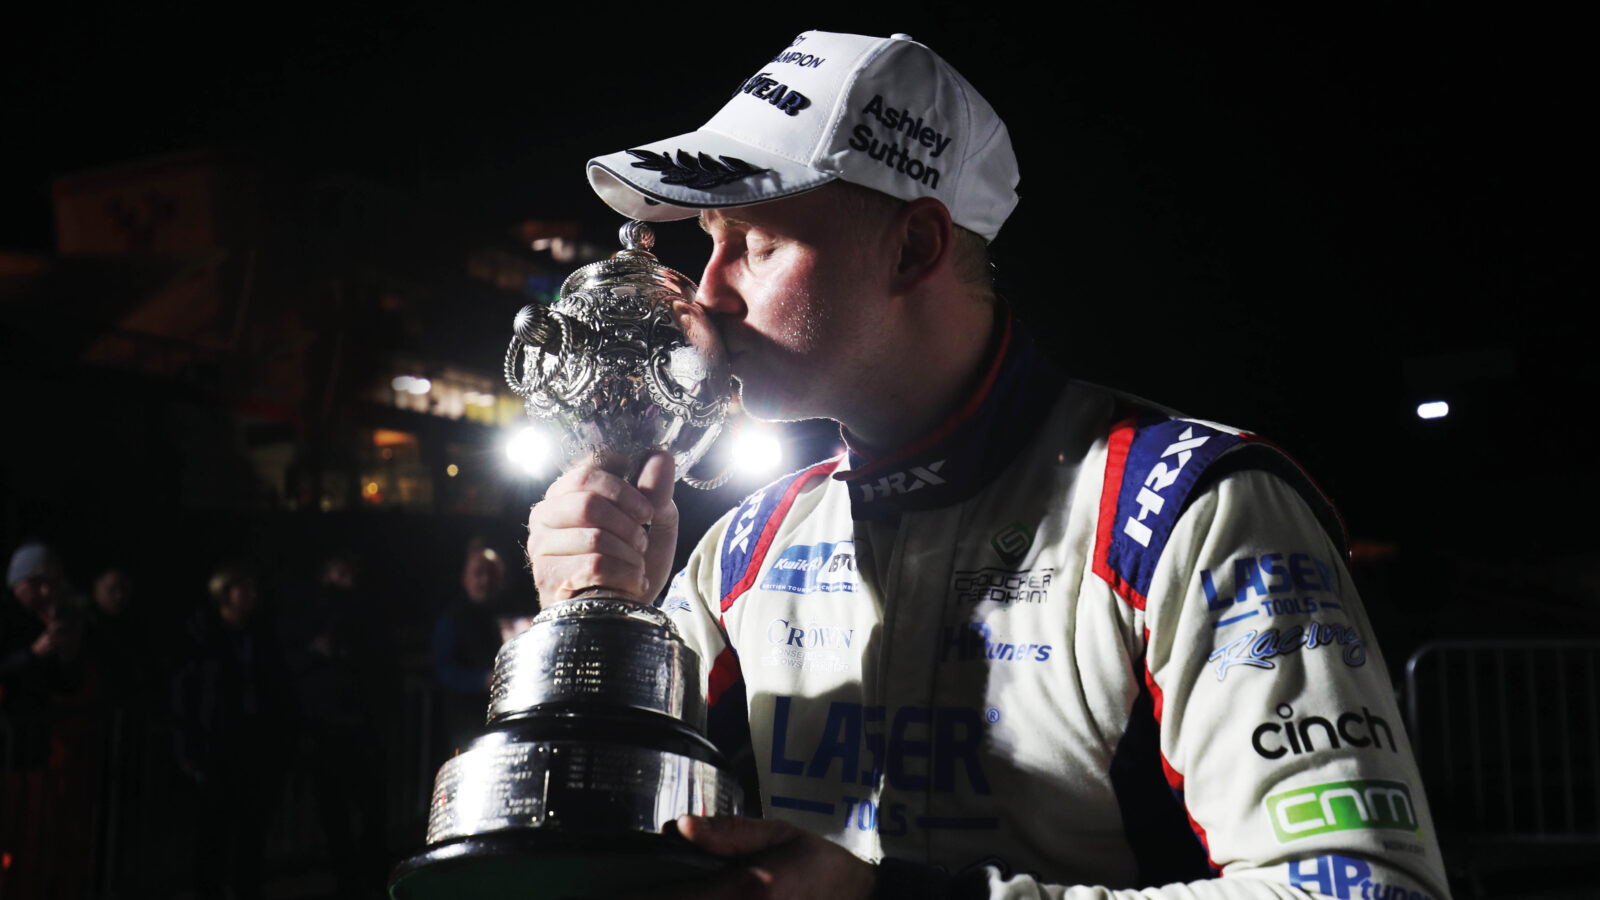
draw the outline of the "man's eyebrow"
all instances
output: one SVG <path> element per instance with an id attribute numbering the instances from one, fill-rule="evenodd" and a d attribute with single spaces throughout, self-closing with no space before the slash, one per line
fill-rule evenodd
<path id="1" fill-rule="evenodd" d="M 723 225 L 723 230 L 744 228 L 748 228 L 750 223 L 740 218 L 723 213 L 719 213 L 719 218 Z M 696 217 L 697 223 L 702 231 L 708 234 L 712 234 L 712 230 L 707 224 L 706 214 L 702 214 Z"/>

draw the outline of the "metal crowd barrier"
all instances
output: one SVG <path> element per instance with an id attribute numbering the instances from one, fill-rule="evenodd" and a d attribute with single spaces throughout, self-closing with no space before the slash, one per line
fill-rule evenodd
<path id="1" fill-rule="evenodd" d="M 65 896 L 102 897 L 170 896 L 189 887 L 193 865 L 193 835 L 198 826 L 186 805 L 186 788 L 172 758 L 172 720 L 160 712 L 101 711 L 95 715 L 60 715 L 47 722 L 18 722 L 0 717 L 0 869 L 0 900 L 16 896 Z M 401 705 L 383 726 L 386 843 L 398 858 L 419 843 L 424 833 L 433 778 L 440 762 L 432 737 L 435 693 L 428 678 L 413 674 L 403 680 Z M 269 879 L 324 867 L 327 847 L 318 817 L 311 782 L 303 770 L 290 769 L 263 839 L 263 872 Z M 21 760 L 19 750 L 39 728 L 49 729 L 70 752 L 45 762 Z"/>
<path id="2" fill-rule="evenodd" d="M 1592 879 L 1600 856 L 1600 646 L 1600 641 L 1573 640 L 1439 641 L 1423 645 L 1407 662 L 1405 680 L 1408 725 L 1448 864 L 1474 894 L 1494 893 L 1486 884 L 1495 879 L 1510 885 L 1535 878 L 1546 880 Z"/>

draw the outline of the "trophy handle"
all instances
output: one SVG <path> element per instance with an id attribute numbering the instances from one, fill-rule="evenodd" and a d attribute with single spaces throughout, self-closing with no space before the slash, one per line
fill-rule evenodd
<path id="1" fill-rule="evenodd" d="M 730 461 L 721 472 L 709 479 L 699 479 L 686 472 L 680 475 L 680 479 L 691 487 L 701 490 L 711 491 L 721 487 L 732 477 L 734 464 Z"/>

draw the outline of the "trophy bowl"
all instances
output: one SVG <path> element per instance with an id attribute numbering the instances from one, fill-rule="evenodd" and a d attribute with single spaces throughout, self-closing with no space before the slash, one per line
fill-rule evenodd
<path id="1" fill-rule="evenodd" d="M 649 251 L 655 236 L 643 222 L 632 221 L 620 230 L 624 251 L 576 270 L 563 282 L 557 301 L 549 307 L 528 305 L 518 313 L 504 363 L 506 381 L 523 400 L 528 415 L 556 430 L 567 463 L 590 458 L 617 474 L 632 477 L 648 452 L 664 450 L 673 455 L 681 481 L 705 490 L 720 485 L 727 475 L 704 479 L 690 475 L 691 468 L 705 455 L 721 430 L 733 386 L 726 352 L 704 308 L 693 301 L 698 288 L 690 278 L 660 264 Z"/>

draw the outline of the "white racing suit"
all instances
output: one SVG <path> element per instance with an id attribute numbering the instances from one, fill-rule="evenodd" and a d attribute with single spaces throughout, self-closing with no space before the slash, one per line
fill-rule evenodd
<path id="1" fill-rule="evenodd" d="M 911 448 L 861 467 L 849 454 L 786 477 L 753 494 L 709 530 L 661 603 L 699 654 L 711 711 L 708 732 L 742 772 L 763 816 L 786 819 L 879 864 L 880 896 L 1251 897 L 1319 895 L 1354 900 L 1447 896 L 1433 823 L 1384 663 L 1344 564 L 1342 526 L 1322 495 L 1284 454 L 1248 435 L 1063 378 L 1007 320 L 982 388 L 948 423 Z"/>

